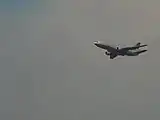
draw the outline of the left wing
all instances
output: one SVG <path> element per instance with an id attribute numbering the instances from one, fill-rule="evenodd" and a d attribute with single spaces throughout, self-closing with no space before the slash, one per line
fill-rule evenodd
<path id="1" fill-rule="evenodd" d="M 104 47 L 108 52 L 113 53 L 117 52 L 117 49 L 113 47 L 108 45 L 103 45 L 106 47 Z"/>

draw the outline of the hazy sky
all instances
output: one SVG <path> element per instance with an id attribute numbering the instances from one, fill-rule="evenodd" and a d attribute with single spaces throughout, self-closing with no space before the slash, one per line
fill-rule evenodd
<path id="1" fill-rule="evenodd" d="M 160 1 L 156 0 L 66 0 L 17 0 L 0 1 L 0 53 L 0 119 L 5 120 L 95 120 L 160 120 L 160 63 L 159 51 L 160 41 Z M 133 45 L 139 42 L 149 45 L 147 54 L 144 54 L 137 57 L 119 57 L 115 60 L 109 60 L 102 50 L 94 46 L 92 42 L 96 40 L 102 40 L 107 43 L 114 44 Z"/>

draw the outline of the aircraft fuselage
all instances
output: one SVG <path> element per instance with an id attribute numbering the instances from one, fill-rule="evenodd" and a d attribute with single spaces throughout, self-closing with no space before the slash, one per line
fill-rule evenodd
<path id="1" fill-rule="evenodd" d="M 141 45 L 132 47 L 128 47 L 119 49 L 118 47 L 116 48 L 109 45 L 104 44 L 99 42 L 100 41 L 96 41 L 95 43 L 94 41 L 94 45 L 95 45 L 100 48 L 106 50 L 107 50 L 106 54 L 109 55 L 113 54 L 117 56 L 119 55 L 122 56 L 135 56 L 139 55 L 139 54 L 144 52 L 148 50 L 143 50 L 135 52 L 131 51 L 137 49 L 141 47 L 148 46 L 146 45 Z"/>

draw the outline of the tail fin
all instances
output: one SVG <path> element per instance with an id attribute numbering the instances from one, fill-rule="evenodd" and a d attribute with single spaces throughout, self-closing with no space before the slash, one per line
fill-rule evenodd
<path id="1" fill-rule="evenodd" d="M 138 47 L 142 44 L 139 42 L 134 46 Z"/>
<path id="2" fill-rule="evenodd" d="M 136 54 L 138 54 L 138 55 L 142 53 L 148 51 L 146 50 L 140 50 L 142 51 L 137 51 Z"/>

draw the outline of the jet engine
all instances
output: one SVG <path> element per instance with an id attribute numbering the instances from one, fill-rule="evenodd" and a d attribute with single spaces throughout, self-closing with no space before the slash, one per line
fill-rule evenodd
<path id="1" fill-rule="evenodd" d="M 106 51 L 105 54 L 108 55 L 112 55 L 110 53 Z"/>

